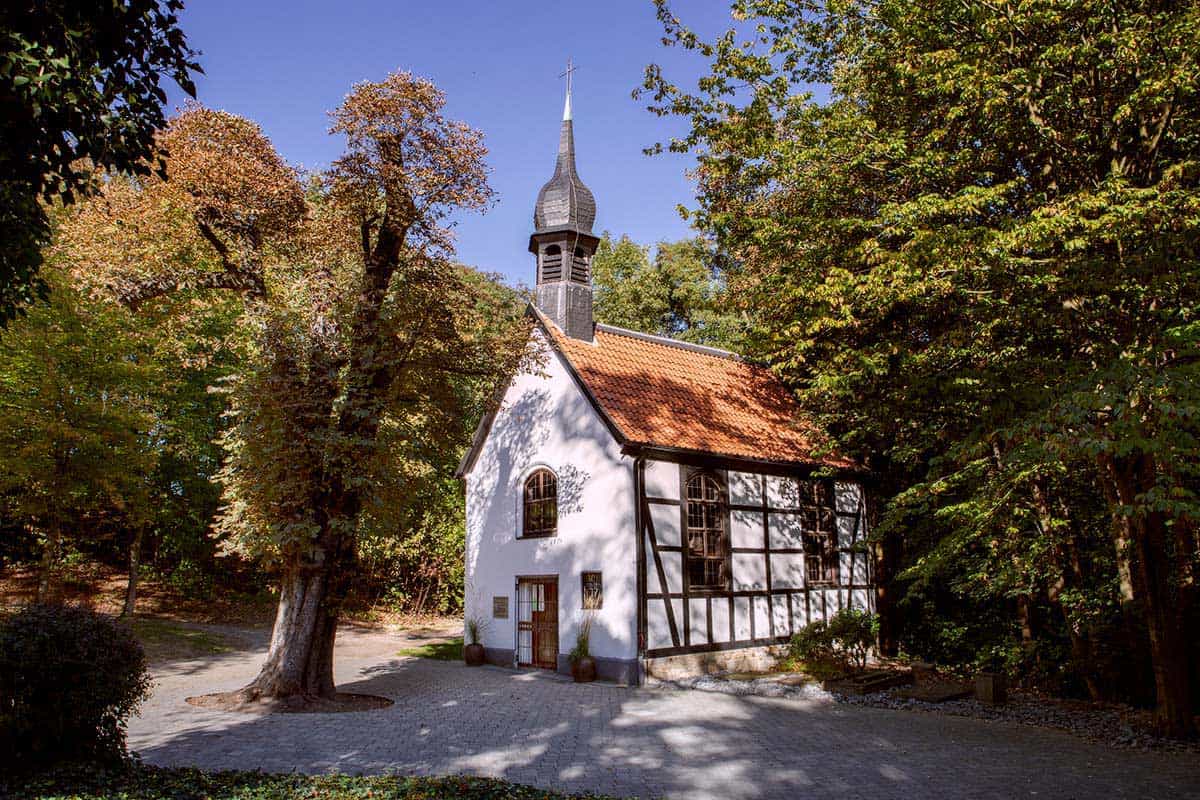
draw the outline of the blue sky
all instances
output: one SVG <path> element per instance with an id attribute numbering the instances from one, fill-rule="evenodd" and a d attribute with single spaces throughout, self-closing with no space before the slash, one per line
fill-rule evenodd
<path id="1" fill-rule="evenodd" d="M 183 26 L 206 72 L 196 83 L 200 102 L 257 120 L 287 161 L 314 169 L 330 163 L 340 152 L 340 140 L 327 134 L 327 111 L 337 106 L 353 82 L 378 79 L 399 68 L 430 78 L 447 93 L 449 114 L 485 132 L 498 204 L 485 215 L 463 215 L 456 228 L 461 261 L 505 276 L 509 283 L 532 282 L 532 259 L 526 251 L 535 193 L 552 174 L 564 91 L 561 73 L 568 55 L 576 61 L 574 111 L 579 173 L 597 197 L 597 229 L 628 234 L 641 243 L 682 238 L 690 233 L 675 207 L 692 201 L 693 188 L 684 174 L 691 162 L 681 155 L 644 156 L 641 149 L 682 130 L 682 120 L 657 118 L 630 96 L 649 62 L 661 63 L 674 78 L 693 84 L 704 67 L 698 56 L 661 45 L 662 32 L 650 0 L 474 2 L 470 0 L 341 0 L 192 0 L 183 15 Z M 728 6 L 720 0 L 677 0 L 672 8 L 700 32 L 710 34 L 729 26 Z M 183 103 L 178 90 L 171 97 L 172 107 Z"/>

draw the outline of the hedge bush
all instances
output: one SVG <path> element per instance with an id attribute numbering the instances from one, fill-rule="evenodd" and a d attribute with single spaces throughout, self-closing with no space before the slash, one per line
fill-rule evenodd
<path id="1" fill-rule="evenodd" d="M 0 622 L 0 748 L 18 764 L 33 767 L 54 762 L 86 759 L 96 761 L 119 760 L 125 756 L 125 720 L 149 693 L 150 683 L 143 650 L 131 630 L 116 619 L 80 607 L 32 604 Z"/>
<path id="2" fill-rule="evenodd" d="M 71 766 L 9 780 L 0 771 L 0 796 L 30 800 L 221 800 L 429 800 L 606 800 L 607 796 L 561 793 L 495 779 L 460 776 L 443 777 L 359 776 L 334 775 L 314 776 L 252 772 L 206 772 L 190 768 L 169 769 L 137 765 L 102 768 Z"/>
<path id="3" fill-rule="evenodd" d="M 812 663 L 836 661 L 843 665 L 864 669 L 869 652 L 875 645 L 878 632 L 878 617 L 864 610 L 842 609 L 827 621 L 815 621 L 794 634 L 790 642 L 788 655 L 791 659 Z"/>

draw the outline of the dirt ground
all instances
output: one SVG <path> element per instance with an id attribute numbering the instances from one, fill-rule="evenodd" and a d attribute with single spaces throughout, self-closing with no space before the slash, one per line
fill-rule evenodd
<path id="1" fill-rule="evenodd" d="M 150 578 L 143 578 L 139 583 L 136 612 L 132 624 L 146 651 L 148 661 L 153 664 L 182 659 L 219 655 L 252 646 L 268 634 L 273 621 L 277 597 L 272 591 L 249 595 L 216 588 L 208 598 L 188 597 L 168 585 Z M 127 582 L 127 573 L 99 564 L 86 564 L 64 570 L 60 596 L 64 602 L 86 606 L 106 614 L 119 615 L 123 608 Z M 460 620 L 433 615 L 416 616 L 394 613 L 384 608 L 350 608 L 344 616 L 343 626 L 363 632 L 421 628 L 442 629 L 460 624 Z M 0 575 L 0 614 L 12 611 L 33 601 L 36 597 L 37 575 L 33 570 L 9 568 Z"/>

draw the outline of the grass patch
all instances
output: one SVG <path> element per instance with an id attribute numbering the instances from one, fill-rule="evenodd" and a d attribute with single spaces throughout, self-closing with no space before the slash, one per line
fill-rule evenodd
<path id="1" fill-rule="evenodd" d="M 0 796 L 38 800 L 223 800 L 400 800 L 576 800 L 601 796 L 563 794 L 493 779 L 466 777 L 429 778 L 388 776 L 360 777 L 334 775 L 312 776 L 250 772 L 206 772 L 191 768 L 166 769 L 139 765 L 119 768 L 77 767 L 57 770 L 22 779 L 0 779 Z"/>
<path id="2" fill-rule="evenodd" d="M 131 623 L 134 632 L 146 651 L 147 659 L 152 662 L 200 657 L 230 652 L 235 649 L 224 636 L 213 632 L 180 624 L 166 620 L 150 618 L 138 618 Z"/>
<path id="3" fill-rule="evenodd" d="M 427 658 L 446 661 L 459 661 L 463 659 L 463 639 L 459 637 L 452 640 L 421 645 L 417 647 L 400 650 L 397 655 L 401 656 Z"/>

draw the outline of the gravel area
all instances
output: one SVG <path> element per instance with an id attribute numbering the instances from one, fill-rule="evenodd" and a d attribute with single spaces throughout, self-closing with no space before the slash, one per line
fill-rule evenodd
<path id="1" fill-rule="evenodd" d="M 1200 754 L 1200 741 L 1183 741 L 1155 736 L 1145 728 L 1149 716 L 1146 712 L 1115 704 L 1099 704 L 1059 700 L 1010 691 L 1008 702 L 1002 706 L 989 706 L 972 698 L 936 703 L 898 696 L 891 690 L 859 696 L 850 696 L 828 691 L 801 673 L 785 673 L 768 675 L 758 678 L 735 677 L 720 673 L 661 683 L 667 687 L 732 695 L 802 699 L 807 701 L 948 715 L 1020 724 L 1065 731 L 1088 740 L 1120 748 Z"/>
<path id="2" fill-rule="evenodd" d="M 1114 747 L 1200 753 L 1200 741 L 1184 741 L 1159 737 L 1144 728 L 1149 715 L 1144 712 L 1115 704 L 1098 704 L 1057 700 L 1010 691 L 1007 704 L 1000 706 L 990 706 L 973 699 L 966 699 L 935 703 L 896 696 L 891 690 L 862 696 L 833 695 L 837 702 L 852 705 L 950 715 L 1000 721 L 1060 730 Z"/>
<path id="3" fill-rule="evenodd" d="M 703 691 L 739 696 L 752 696 L 778 698 L 796 698 L 814 702 L 834 703 L 838 696 L 826 691 L 818 684 L 799 673 L 774 674 L 752 679 L 733 679 L 724 674 L 718 673 L 669 681 L 659 681 L 654 685 L 668 688 Z"/>

